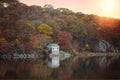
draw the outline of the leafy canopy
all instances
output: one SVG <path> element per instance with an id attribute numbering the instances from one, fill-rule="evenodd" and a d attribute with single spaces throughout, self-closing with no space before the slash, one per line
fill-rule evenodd
<path id="1" fill-rule="evenodd" d="M 44 24 L 40 24 L 42 25 L 38 26 L 38 28 L 37 28 L 40 33 L 43 33 L 49 35 L 53 34 L 53 30 L 52 27 L 48 26 L 50 25 Z"/>

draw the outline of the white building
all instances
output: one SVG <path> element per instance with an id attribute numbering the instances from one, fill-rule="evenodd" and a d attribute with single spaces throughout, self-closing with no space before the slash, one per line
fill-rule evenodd
<path id="1" fill-rule="evenodd" d="M 47 62 L 48 67 L 53 68 L 58 68 L 60 65 L 60 61 L 59 56 L 55 56 L 51 57 L 51 60 L 49 60 L 48 64 Z"/>
<path id="2" fill-rule="evenodd" d="M 47 48 L 49 51 L 51 53 L 55 55 L 59 55 L 59 52 L 60 48 L 58 44 L 52 43 L 53 44 L 48 44 Z"/>

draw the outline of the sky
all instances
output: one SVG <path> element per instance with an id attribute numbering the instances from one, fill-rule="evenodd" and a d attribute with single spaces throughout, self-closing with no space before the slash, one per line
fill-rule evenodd
<path id="1" fill-rule="evenodd" d="M 104 16 L 106 17 L 119 18 L 120 20 L 120 0 L 19 0 L 19 1 L 28 5 L 29 6 L 34 5 L 38 5 L 43 7 L 45 4 L 49 4 L 54 5 L 52 6 L 56 9 L 57 8 L 67 8 L 75 12 L 81 12 L 85 14 L 93 14 L 98 15 L 102 17 Z"/>

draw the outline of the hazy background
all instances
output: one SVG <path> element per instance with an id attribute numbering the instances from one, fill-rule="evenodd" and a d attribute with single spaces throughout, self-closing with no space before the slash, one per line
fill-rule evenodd
<path id="1" fill-rule="evenodd" d="M 54 6 L 54 8 L 67 8 L 73 11 L 78 12 L 82 12 L 86 14 L 96 14 L 96 15 L 109 17 L 116 18 L 120 18 L 120 0 L 19 0 L 19 1 L 24 3 L 30 6 L 31 5 L 37 5 L 44 6 L 46 4 L 50 4 Z"/>

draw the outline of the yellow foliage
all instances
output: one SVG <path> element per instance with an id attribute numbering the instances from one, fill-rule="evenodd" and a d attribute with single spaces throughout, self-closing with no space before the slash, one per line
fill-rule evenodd
<path id="1" fill-rule="evenodd" d="M 51 27 L 46 24 L 41 24 L 41 25 L 37 27 L 39 28 L 37 28 L 39 32 L 49 35 L 53 34 L 52 29 Z"/>
<path id="2" fill-rule="evenodd" d="M 15 39 L 15 44 L 18 45 L 20 43 L 18 39 Z"/>
<path id="3" fill-rule="evenodd" d="M 27 23 L 30 27 L 34 28 L 35 26 L 35 25 L 32 21 L 28 21 L 28 23 Z"/>
<path id="4" fill-rule="evenodd" d="M 85 46 L 85 49 L 89 50 L 89 45 L 87 43 Z"/>
<path id="5" fill-rule="evenodd" d="M 0 37 L 0 43 L 2 43 L 6 42 L 6 39 L 2 37 L 1 39 Z"/>
<path id="6" fill-rule="evenodd" d="M 75 50 L 73 49 L 72 51 L 73 55 L 77 55 L 76 56 L 80 54 Z"/>
<path id="7" fill-rule="evenodd" d="M 74 56 L 72 62 L 75 62 L 79 57 L 80 56 Z"/>
<path id="8" fill-rule="evenodd" d="M 46 14 L 45 13 L 44 18 L 48 19 L 50 17 Z"/>
<path id="9" fill-rule="evenodd" d="M 40 45 L 36 45 L 35 48 L 40 49 L 44 48 Z"/>

